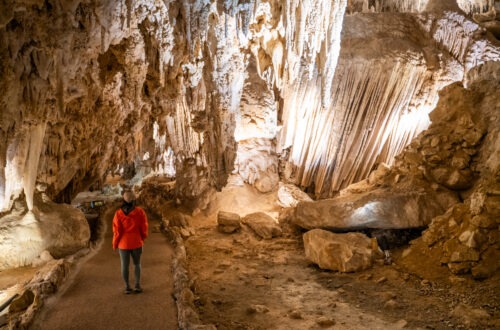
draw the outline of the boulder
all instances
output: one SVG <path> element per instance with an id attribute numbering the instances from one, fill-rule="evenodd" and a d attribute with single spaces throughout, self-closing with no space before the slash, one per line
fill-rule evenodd
<path id="1" fill-rule="evenodd" d="M 45 200 L 35 199 L 35 209 L 24 214 L 13 212 L 0 219 L 0 231 L 2 235 L 0 239 L 0 270 L 25 266 L 40 260 L 39 256 L 46 250 L 55 258 L 65 257 L 79 250 L 88 246 L 90 237 L 90 229 L 84 214 L 81 210 L 66 204 L 58 204 Z"/>
<path id="2" fill-rule="evenodd" d="M 427 191 L 423 192 L 417 191 L 390 192 L 383 189 L 378 189 L 370 192 L 340 196 L 332 199 L 310 202 L 299 202 L 292 222 L 301 227 L 307 229 L 321 228 L 326 229 L 364 229 L 368 228 L 389 229 L 417 228 L 427 226 L 433 218 L 445 212 L 449 207 L 458 202 L 457 196 L 446 191 Z"/>
<path id="3" fill-rule="evenodd" d="M 467 169 L 460 170 L 453 168 L 444 167 L 440 167 L 432 170 L 432 178 L 437 182 L 450 189 L 455 190 L 460 190 L 467 189 L 471 187 L 473 183 L 473 176 L 471 171 Z"/>
<path id="4" fill-rule="evenodd" d="M 325 328 L 333 326 L 336 323 L 334 319 L 326 317 L 327 316 L 320 316 L 316 321 L 317 324 L 321 327 L 325 327 Z"/>
<path id="5" fill-rule="evenodd" d="M 229 212 L 221 211 L 219 211 L 217 216 L 218 228 L 219 231 L 225 233 L 232 233 L 238 230 L 241 226 L 240 221 L 240 217 L 238 214 Z"/>
<path id="6" fill-rule="evenodd" d="M 296 186 L 292 184 L 285 184 L 280 182 L 278 192 L 278 204 L 283 207 L 294 207 L 301 201 L 313 201 L 305 192 L 301 190 Z"/>
<path id="7" fill-rule="evenodd" d="M 274 237 L 282 236 L 282 231 L 280 227 L 278 222 L 272 217 L 262 212 L 257 212 L 246 215 L 242 220 L 242 222 L 249 226 L 259 237 L 266 239 L 270 239 Z"/>
<path id="8" fill-rule="evenodd" d="M 370 268 L 372 266 L 374 254 L 372 240 L 362 233 L 352 233 L 338 234 L 319 229 L 314 229 L 304 234 L 303 237 L 306 257 L 311 261 L 317 264 L 320 268 L 344 272 L 355 272 Z"/>

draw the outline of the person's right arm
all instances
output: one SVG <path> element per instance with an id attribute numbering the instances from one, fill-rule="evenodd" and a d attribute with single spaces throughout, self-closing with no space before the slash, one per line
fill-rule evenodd
<path id="1" fill-rule="evenodd" d="M 116 212 L 113 219 L 113 225 L 112 223 L 113 231 L 113 238 L 112 243 L 114 251 L 115 250 L 118 248 L 119 241 L 121 237 L 122 233 L 121 232 L 121 228 L 118 217 L 118 212 Z"/>

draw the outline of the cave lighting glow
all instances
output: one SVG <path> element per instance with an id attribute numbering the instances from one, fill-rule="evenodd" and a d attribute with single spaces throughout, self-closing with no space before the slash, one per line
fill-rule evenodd
<path id="1" fill-rule="evenodd" d="M 428 128 L 431 122 L 430 123 L 429 113 L 435 108 L 432 106 L 422 106 L 411 111 L 402 114 L 394 126 L 390 135 L 394 141 L 401 141 L 393 145 L 387 156 L 386 163 L 391 166 L 395 157 L 400 153 L 401 153 L 406 146 L 415 137 L 421 132 Z"/>
<path id="2" fill-rule="evenodd" d="M 22 178 L 15 163 L 13 159 L 8 159 L 6 165 L 4 169 L 5 177 L 5 184 L 0 187 L 2 193 L 0 196 L 0 212 L 6 211 L 10 208 L 11 204 L 11 196 L 14 196 L 14 199 L 21 191 L 23 186 L 22 182 Z"/>
<path id="3" fill-rule="evenodd" d="M 384 216 L 383 214 L 379 214 L 380 210 L 379 206 L 381 202 L 374 201 L 376 202 L 371 202 L 355 210 L 350 220 L 353 225 L 356 226 L 364 227 L 373 222 L 379 221 L 379 218 Z"/>

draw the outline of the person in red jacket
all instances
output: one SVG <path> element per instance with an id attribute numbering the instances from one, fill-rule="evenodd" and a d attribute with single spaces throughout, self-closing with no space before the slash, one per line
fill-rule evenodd
<path id="1" fill-rule="evenodd" d="M 140 260 L 143 248 L 144 241 L 148 235 L 148 223 L 145 211 L 142 208 L 135 206 L 135 194 L 131 191 L 123 191 L 123 205 L 116 212 L 113 219 L 113 240 L 112 242 L 114 250 L 118 249 L 121 261 L 121 273 L 126 285 L 125 292 L 127 295 L 133 292 L 139 293 L 143 291 L 140 285 L 141 267 Z M 131 256 L 135 267 L 135 287 L 133 291 L 129 284 L 129 268 L 130 258 Z"/>

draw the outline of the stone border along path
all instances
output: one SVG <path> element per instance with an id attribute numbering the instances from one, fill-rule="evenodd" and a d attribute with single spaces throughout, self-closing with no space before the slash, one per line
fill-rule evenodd
<path id="1" fill-rule="evenodd" d="M 102 216 L 107 226 L 104 230 L 104 236 L 94 254 L 81 263 L 79 270 L 60 293 L 48 300 L 42 314 L 36 321 L 32 328 L 41 330 L 78 329 L 177 329 L 176 307 L 172 298 L 173 279 L 171 270 L 172 250 L 165 237 L 159 230 L 155 230 L 158 226 L 153 219 L 149 219 L 150 229 L 149 237 L 146 241 L 141 261 L 142 267 L 142 277 L 141 282 L 144 292 L 140 294 L 124 295 L 124 286 L 120 273 L 120 262 L 118 253 L 112 250 L 111 245 L 112 236 L 111 223 L 114 212 L 118 204 L 112 204 L 116 207 L 111 207 L 104 212 Z M 133 268 L 131 264 L 130 275 L 133 284 Z"/>
<path id="2" fill-rule="evenodd" d="M 179 231 L 179 227 L 169 227 L 169 220 L 163 219 L 161 225 L 161 230 L 169 237 L 174 247 L 173 269 L 174 283 L 174 296 L 177 304 L 179 329 L 186 330 L 190 330 L 194 329 L 199 330 L 215 330 L 217 329 L 213 324 L 206 325 L 202 324 L 195 306 L 194 303 L 195 296 L 191 288 L 193 286 L 188 274 L 187 265 L 187 256 L 182 236 Z"/>

